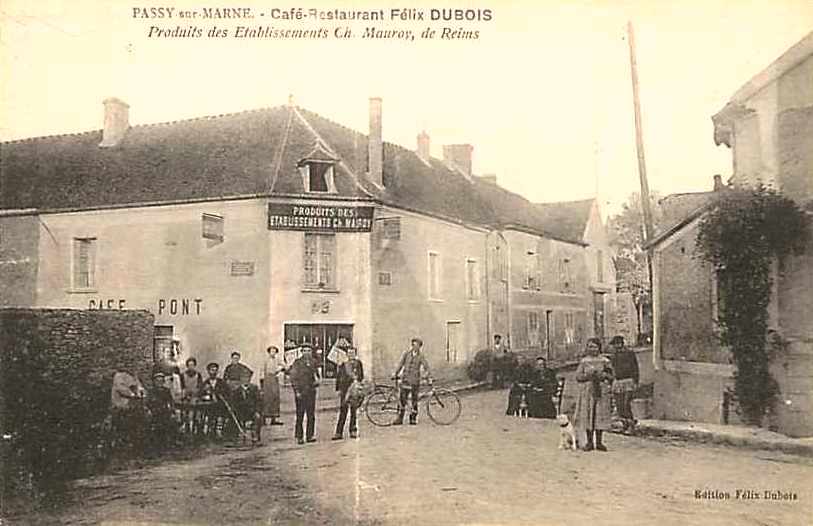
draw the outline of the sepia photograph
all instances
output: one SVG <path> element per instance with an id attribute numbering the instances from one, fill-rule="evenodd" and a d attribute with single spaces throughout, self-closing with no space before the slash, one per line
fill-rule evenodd
<path id="1" fill-rule="evenodd" d="M 3 0 L 0 14 L 0 525 L 194 526 L 225 525 L 563 525 L 809 525 L 813 516 L 813 4 L 808 0 L 518 0 L 475 3 L 451 0 L 313 0 L 304 4 L 271 0 Z"/>

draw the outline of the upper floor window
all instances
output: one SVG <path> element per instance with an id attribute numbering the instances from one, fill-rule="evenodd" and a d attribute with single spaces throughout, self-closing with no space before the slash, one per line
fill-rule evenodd
<path id="1" fill-rule="evenodd" d="M 570 292 L 574 291 L 574 284 L 572 280 L 570 265 L 570 258 L 561 258 L 559 261 L 559 273 L 560 285 L 563 292 Z"/>
<path id="2" fill-rule="evenodd" d="M 441 271 L 440 266 L 440 255 L 436 252 L 428 252 L 428 285 L 429 289 L 428 291 L 430 299 L 440 299 L 441 293 L 441 284 L 440 275 Z"/>
<path id="3" fill-rule="evenodd" d="M 332 290 L 337 288 L 336 269 L 336 236 L 331 234 L 304 233 L 304 286 L 308 288 Z"/>
<path id="4" fill-rule="evenodd" d="M 466 281 L 467 299 L 470 301 L 476 301 L 480 299 L 481 292 L 480 289 L 480 273 L 478 261 L 476 259 L 468 258 L 466 260 Z"/>
<path id="5" fill-rule="evenodd" d="M 96 283 L 95 273 L 96 259 L 96 238 L 75 238 L 73 241 L 73 288 L 78 289 L 91 289 L 95 287 Z"/>
<path id="6" fill-rule="evenodd" d="M 224 238 L 224 218 L 219 215 L 206 213 L 202 213 L 202 238 L 223 242 Z"/>
<path id="7" fill-rule="evenodd" d="M 399 217 L 393 217 L 391 218 L 386 218 L 381 220 L 381 226 L 382 236 L 384 239 L 388 239 L 399 240 L 401 237 L 401 221 Z"/>
<path id="8" fill-rule="evenodd" d="M 541 290 L 542 278 L 542 264 L 540 255 L 532 250 L 527 250 L 525 257 L 525 273 L 523 287 L 532 290 Z"/>
<path id="9" fill-rule="evenodd" d="M 299 169 L 303 179 L 303 185 L 306 192 L 327 193 L 335 193 L 336 191 L 334 180 L 334 164 L 332 161 L 312 160 L 307 160 L 300 163 Z"/>

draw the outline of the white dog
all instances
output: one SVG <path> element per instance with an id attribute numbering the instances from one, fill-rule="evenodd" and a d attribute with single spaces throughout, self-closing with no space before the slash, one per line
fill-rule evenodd
<path id="1" fill-rule="evenodd" d="M 575 430 L 567 415 L 565 414 L 559 414 L 556 419 L 560 427 L 560 434 L 559 449 L 567 449 L 578 450 L 578 442 L 576 436 Z"/>

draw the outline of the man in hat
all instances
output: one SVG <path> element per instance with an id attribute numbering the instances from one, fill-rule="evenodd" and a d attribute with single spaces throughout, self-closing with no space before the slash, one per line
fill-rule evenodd
<path id="1" fill-rule="evenodd" d="M 617 412 L 622 423 L 624 432 L 634 430 L 635 422 L 631 407 L 631 402 L 639 380 L 639 369 L 635 352 L 626 347 L 624 337 L 620 335 L 615 335 L 610 342 L 613 352 L 610 358 L 615 376 L 612 387 L 612 391 Z"/>
<path id="2" fill-rule="evenodd" d="M 223 378 L 230 386 L 234 385 L 235 386 L 249 383 L 253 374 L 253 370 L 241 363 L 241 354 L 235 350 L 230 354 L 231 362 L 224 370 Z"/>
<path id="3" fill-rule="evenodd" d="M 219 369 L 219 365 L 215 362 L 210 362 L 206 367 L 208 378 L 202 383 L 201 397 L 203 401 L 207 403 L 205 410 L 206 414 L 204 418 L 206 422 L 205 427 L 207 433 L 215 432 L 219 437 L 222 433 L 225 419 L 226 411 L 222 401 L 228 396 L 228 390 L 226 386 L 225 381 L 218 377 Z"/>
<path id="4" fill-rule="evenodd" d="M 294 392 L 296 409 L 295 436 L 298 444 L 316 442 L 315 434 L 315 413 L 316 391 L 320 378 L 313 358 L 311 345 L 306 343 L 300 347 L 301 356 L 295 360 L 289 370 L 292 387 Z M 303 441 L 303 419 L 307 415 L 307 430 Z"/>
<path id="5" fill-rule="evenodd" d="M 411 341 L 410 349 L 403 353 L 393 375 L 393 379 L 401 378 L 399 415 L 393 425 L 402 425 L 407 401 L 411 393 L 411 409 L 409 423 L 413 425 L 417 424 L 418 406 L 418 397 L 422 370 L 424 371 L 430 386 L 433 382 L 429 365 L 422 351 L 423 341 L 415 336 Z"/>

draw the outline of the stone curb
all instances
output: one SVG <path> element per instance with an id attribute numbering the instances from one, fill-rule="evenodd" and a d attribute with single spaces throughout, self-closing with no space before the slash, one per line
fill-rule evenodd
<path id="1" fill-rule="evenodd" d="M 674 437 L 702 443 L 710 443 L 759 450 L 769 450 L 804 456 L 813 456 L 813 441 L 789 438 L 773 438 L 754 436 L 743 436 L 736 433 L 726 433 L 699 428 L 682 428 L 661 424 L 657 421 L 639 421 L 637 431 L 638 436 L 653 437 Z M 736 426 L 735 431 L 740 431 L 743 429 Z"/>
<path id="2" fill-rule="evenodd" d="M 324 403 L 320 404 L 317 402 L 316 413 L 330 412 L 334 412 L 338 411 L 339 407 L 338 403 L 335 400 L 334 396 Z M 472 390 L 487 386 L 487 382 L 475 382 L 477 383 L 466 384 L 454 386 L 444 387 L 454 392 L 460 392 Z M 280 415 L 295 415 L 295 409 L 284 409 L 280 411 Z"/>

